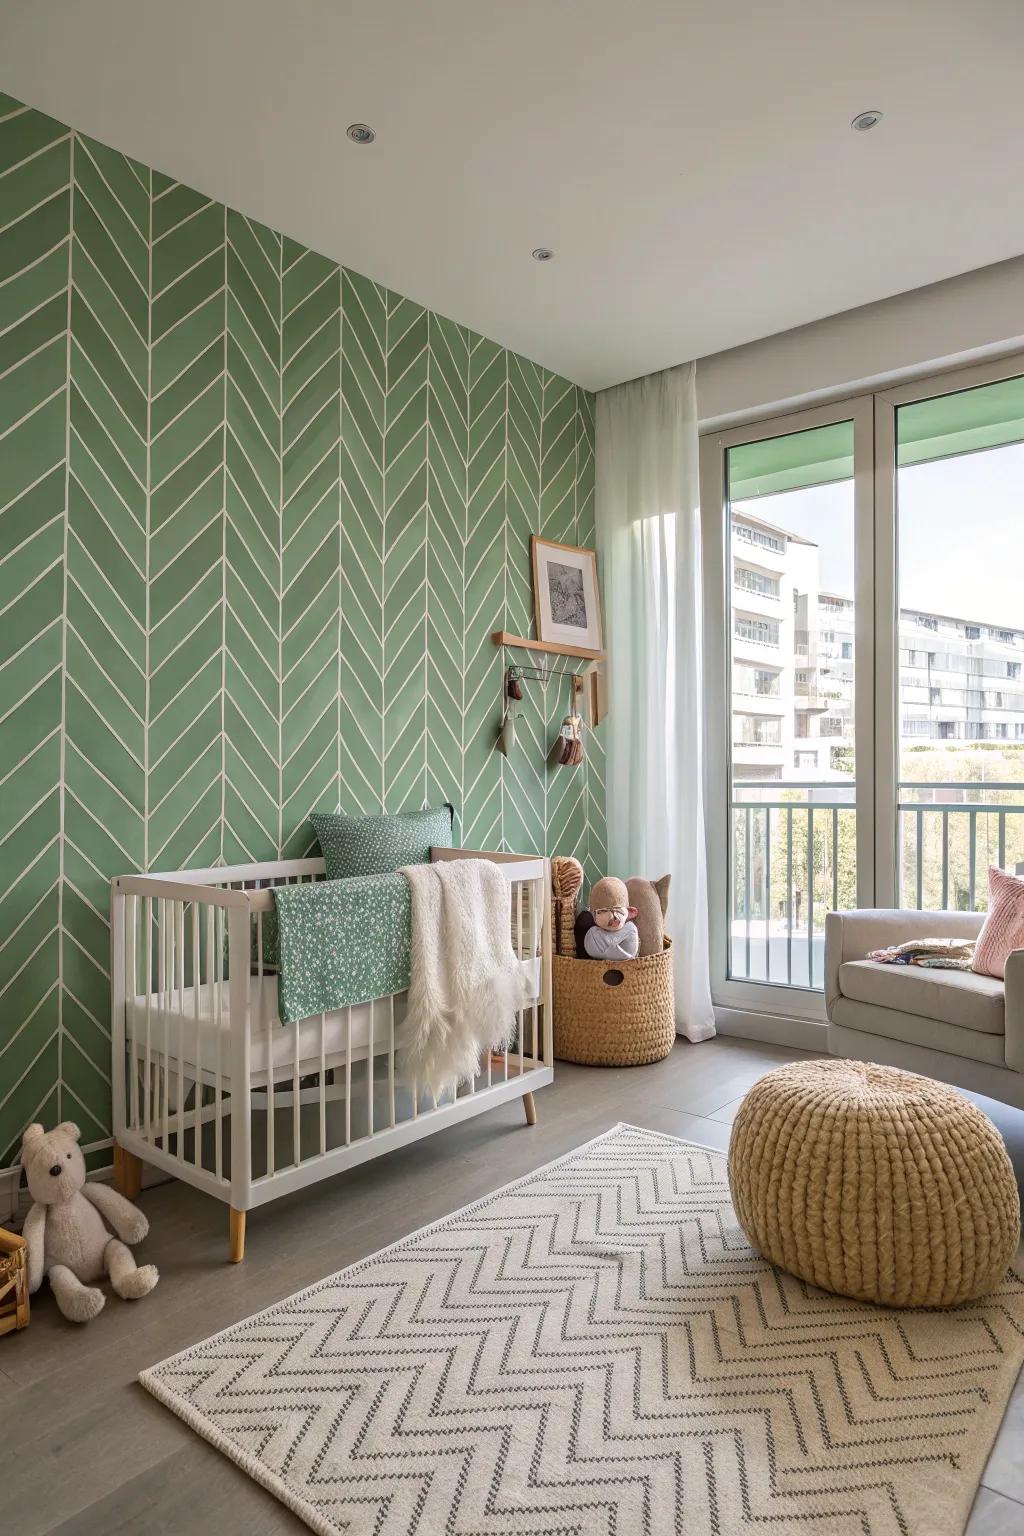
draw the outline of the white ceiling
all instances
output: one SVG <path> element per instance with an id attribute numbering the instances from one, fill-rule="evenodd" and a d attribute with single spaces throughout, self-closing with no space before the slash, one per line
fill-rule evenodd
<path id="1" fill-rule="evenodd" d="M 1016 0 L 417 0 L 0 0 L 0 87 L 593 389 L 715 351 L 1024 252 L 1022 73 L 1024 69 L 1024 4 Z M 852 133 L 849 119 L 865 108 L 883 108 L 885 121 L 869 134 Z M 372 123 L 378 142 L 361 150 L 344 137 L 347 124 Z M 542 266 L 529 257 L 535 245 L 554 247 L 557 260 Z"/>

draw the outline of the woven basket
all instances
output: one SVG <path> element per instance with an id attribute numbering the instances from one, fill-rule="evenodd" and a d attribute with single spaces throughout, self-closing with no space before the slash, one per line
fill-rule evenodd
<path id="1" fill-rule="evenodd" d="M 676 1038 L 671 941 L 666 938 L 663 953 L 626 961 L 579 960 L 553 954 L 553 1027 L 554 1053 L 557 1058 L 585 1065 L 612 1066 L 642 1065 L 664 1059 L 670 1052 Z"/>
<path id="2" fill-rule="evenodd" d="M 27 1246 L 24 1239 L 0 1227 L 0 1335 L 27 1326 L 30 1312 L 27 1266 Z"/>
<path id="3" fill-rule="evenodd" d="M 576 909 L 574 900 L 554 896 L 552 900 L 554 949 L 557 954 L 568 957 L 575 957 L 576 951 L 575 929 Z"/>

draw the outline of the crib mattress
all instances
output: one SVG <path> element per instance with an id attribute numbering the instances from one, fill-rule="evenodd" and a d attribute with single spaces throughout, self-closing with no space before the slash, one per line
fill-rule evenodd
<path id="1" fill-rule="evenodd" d="M 177 1071 L 179 1057 L 187 1075 L 212 1076 L 218 1066 L 222 1079 L 230 1077 L 230 989 L 227 981 L 145 997 L 145 993 L 126 1001 L 126 1024 L 129 1046 L 134 1038 L 136 1055 L 144 1059 L 147 1047 L 147 1001 L 149 1018 L 148 1039 L 150 1057 L 166 1058 L 171 1071 Z M 250 977 L 249 992 L 250 1075 L 253 1083 L 265 1079 L 269 1057 L 275 1079 L 291 1074 L 297 1054 L 301 1073 L 319 1070 L 321 1059 L 321 1015 L 284 1025 L 279 1014 L 277 976 Z M 364 1060 L 372 1047 L 373 1054 L 387 1054 L 391 1043 L 391 998 L 383 997 L 323 1014 L 323 1053 L 326 1067 L 342 1066 L 351 1049 L 351 1061 Z M 393 997 L 395 1027 L 405 1018 L 405 993 Z"/>

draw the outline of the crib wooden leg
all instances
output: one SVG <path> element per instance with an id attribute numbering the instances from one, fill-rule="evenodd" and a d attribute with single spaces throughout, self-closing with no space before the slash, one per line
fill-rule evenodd
<path id="1" fill-rule="evenodd" d="M 240 1263 L 244 1257 L 246 1221 L 246 1212 L 232 1207 L 229 1212 L 229 1259 L 231 1263 Z"/>
<path id="2" fill-rule="evenodd" d="M 120 1146 L 115 1141 L 113 1149 L 113 1179 L 115 1188 L 127 1199 L 134 1200 L 140 1194 L 143 1168 L 141 1159 Z"/>
<path id="3" fill-rule="evenodd" d="M 534 1096 L 533 1092 L 528 1092 L 523 1095 L 523 1105 L 525 1113 L 526 1123 L 531 1126 L 537 1124 L 537 1115 Z"/>

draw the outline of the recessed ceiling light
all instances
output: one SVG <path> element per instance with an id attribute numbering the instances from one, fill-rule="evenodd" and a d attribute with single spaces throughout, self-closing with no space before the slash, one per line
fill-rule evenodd
<path id="1" fill-rule="evenodd" d="M 376 136 L 375 132 L 369 125 L 362 123 L 352 123 L 346 130 L 348 137 L 354 142 L 360 145 L 367 145 L 373 142 Z"/>
<path id="2" fill-rule="evenodd" d="M 851 126 L 855 131 L 862 132 L 867 131 L 876 126 L 883 117 L 883 113 L 876 109 L 869 109 L 858 114 L 852 119 Z"/>
<path id="3" fill-rule="evenodd" d="M 553 250 L 543 247 L 537 247 L 532 252 L 533 259 L 539 262 L 546 262 L 552 260 L 555 254 Z"/>

